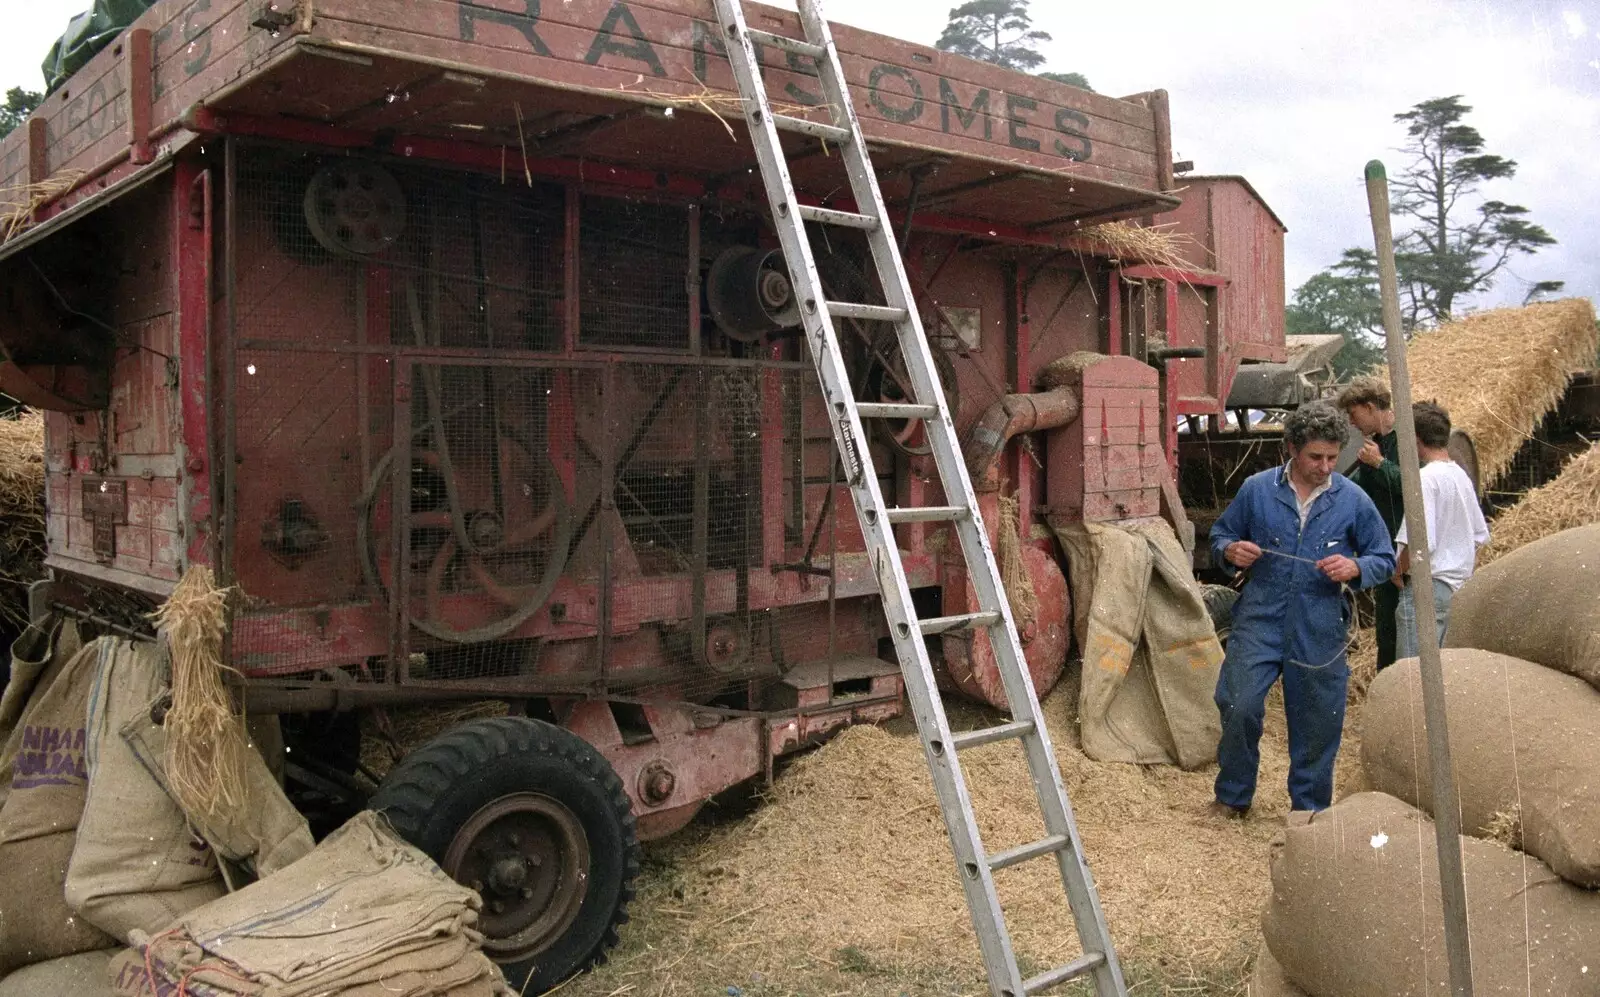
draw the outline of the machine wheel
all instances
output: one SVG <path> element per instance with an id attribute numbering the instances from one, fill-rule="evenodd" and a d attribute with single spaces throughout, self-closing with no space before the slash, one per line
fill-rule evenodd
<path id="1" fill-rule="evenodd" d="M 484 951 L 499 963 L 514 991 L 538 995 L 602 960 L 616 943 L 640 864 L 640 850 L 628 798 L 615 771 L 595 749 L 576 735 L 550 724 L 524 717 L 481 719 L 461 725 L 412 752 L 391 771 L 371 801 L 371 809 L 384 813 L 402 837 L 423 850 L 457 881 L 478 891 L 485 901 L 478 927 L 485 935 Z"/>
<path id="2" fill-rule="evenodd" d="M 1225 646 L 1231 631 L 1233 608 L 1239 597 L 1238 591 L 1227 586 L 1211 584 L 1203 584 L 1202 589 L 1202 597 L 1219 641 Z"/>

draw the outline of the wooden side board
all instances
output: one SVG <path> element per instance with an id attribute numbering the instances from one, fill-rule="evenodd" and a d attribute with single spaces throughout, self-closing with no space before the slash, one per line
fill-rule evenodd
<path id="1" fill-rule="evenodd" d="M 129 87 L 133 52 L 126 35 L 94 58 L 35 112 L 47 125 L 30 146 L 29 129 L 19 129 L 0 143 L 0 187 L 17 187 L 32 178 L 71 169 L 95 176 L 129 154 L 131 120 L 147 120 L 158 135 L 176 126 L 190 107 L 215 101 L 242 87 L 273 85 L 263 77 L 277 59 L 298 43 L 358 58 L 361 53 L 394 57 L 591 96 L 658 103 L 699 99 L 734 113 L 732 79 L 709 0 L 315 0 L 287 8 L 284 23 L 273 24 L 255 0 L 160 0 L 135 26 L 151 33 L 153 79 L 148 87 Z M 1165 109 L 1158 92 L 1128 101 L 1111 98 L 891 38 L 841 26 L 835 32 L 854 100 L 868 136 L 877 141 L 1143 191 L 1160 192 L 1167 184 L 1160 163 Z M 822 114 L 816 80 L 799 58 L 768 52 L 771 95 L 798 113 Z M 752 26 L 798 36 L 797 15 L 760 4 L 746 4 Z M 330 123 L 353 110 L 350 94 L 327 92 L 313 101 Z M 146 90 L 153 102 L 147 113 L 129 105 Z M 294 94 L 302 107 L 310 95 Z"/>

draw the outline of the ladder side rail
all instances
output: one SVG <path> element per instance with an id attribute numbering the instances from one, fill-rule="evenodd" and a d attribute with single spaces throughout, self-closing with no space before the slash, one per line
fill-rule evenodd
<path id="1" fill-rule="evenodd" d="M 975 815 L 920 629 L 915 625 L 911 596 L 855 405 L 829 313 L 807 234 L 798 219 L 798 204 L 755 55 L 739 0 L 715 0 L 762 174 L 782 247 L 800 294 L 802 318 L 839 453 L 843 454 L 861 529 L 867 541 L 891 633 L 958 868 L 958 875 L 977 926 L 978 939 L 991 980 L 1006 979 L 995 997 L 1023 997 L 1025 990 L 1008 934 L 998 919 L 1001 906 L 978 836 Z M 975 915 L 980 909 L 995 912 L 996 917 L 984 923 Z M 858 130 L 851 146 L 861 146 Z M 948 412 L 941 407 L 942 419 L 948 424 Z"/>
<path id="2" fill-rule="evenodd" d="M 999 611 L 1003 623 L 988 629 L 1014 720 L 1035 720 L 1035 730 L 1023 739 L 1028 765 L 1049 833 L 1067 835 L 1073 844 L 1058 854 L 1058 865 L 1084 952 L 1103 951 L 1107 959 L 1094 972 L 1097 989 L 1101 994 L 1122 994 L 1125 988 L 1059 768 L 1017 634 L 1015 622 L 978 509 L 977 498 L 959 448 L 953 423 L 922 326 L 897 243 L 886 235 L 890 228 L 886 223 L 868 235 L 888 306 L 906 309 L 907 318 L 897 326 L 902 352 L 918 401 L 935 401 L 941 413 L 938 426 L 928 422 L 926 430 L 949 504 L 967 504 L 973 514 L 956 525 L 980 607 Z M 799 14 L 809 42 L 822 46 L 827 56 L 819 74 L 825 101 L 831 105 L 838 124 L 861 136 L 860 123 L 847 91 L 843 70 L 828 24 L 813 0 L 798 0 Z M 863 140 L 842 150 L 858 208 L 887 221 L 887 210 Z"/>

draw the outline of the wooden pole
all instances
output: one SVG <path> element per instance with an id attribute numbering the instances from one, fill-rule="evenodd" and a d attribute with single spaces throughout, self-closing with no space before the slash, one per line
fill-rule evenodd
<path id="1" fill-rule="evenodd" d="M 1401 321 L 1386 172 L 1382 161 L 1374 160 L 1366 166 L 1366 182 L 1378 261 L 1383 318 L 1387 340 L 1387 348 L 1411 566 L 1410 586 L 1415 605 L 1426 731 L 1429 751 L 1445 941 L 1451 988 L 1454 997 L 1472 997 L 1471 961 L 1461 845 L 1459 804 L 1450 753 L 1431 567 L 1430 545 L 1426 530 L 1405 339 Z"/>

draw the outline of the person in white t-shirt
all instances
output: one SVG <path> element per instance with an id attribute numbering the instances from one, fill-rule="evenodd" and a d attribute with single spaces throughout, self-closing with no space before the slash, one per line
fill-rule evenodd
<path id="1" fill-rule="evenodd" d="M 1443 643 L 1452 597 L 1473 573 L 1478 548 L 1489 541 L 1489 532 L 1472 483 L 1465 471 L 1451 460 L 1447 448 L 1451 431 L 1449 414 L 1433 402 L 1416 403 L 1413 410 L 1421 469 L 1422 495 L 1430 554 L 1438 639 Z M 1411 562 L 1406 526 L 1403 522 L 1396 538 L 1398 554 L 1394 584 L 1402 588 L 1397 613 L 1397 658 L 1416 657 L 1420 648 L 1414 596 L 1415 579 L 1407 580 Z"/>

